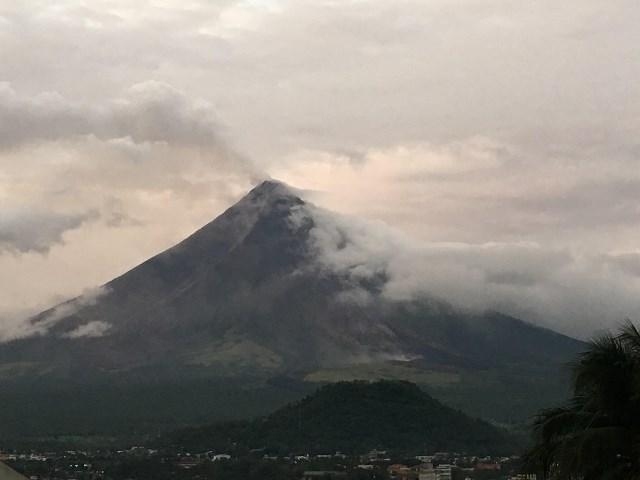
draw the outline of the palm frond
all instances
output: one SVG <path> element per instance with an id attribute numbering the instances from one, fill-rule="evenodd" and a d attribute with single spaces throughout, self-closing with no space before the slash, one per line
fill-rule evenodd
<path id="1" fill-rule="evenodd" d="M 620 328 L 620 332 L 618 336 L 622 342 L 628 346 L 636 355 L 640 357 L 640 332 L 636 326 L 632 323 L 630 319 L 627 319 Z"/>
<path id="2" fill-rule="evenodd" d="M 640 331 L 632 322 L 627 322 L 617 335 L 603 335 L 590 341 L 587 350 L 581 354 L 573 365 L 573 395 L 563 406 L 542 410 L 535 418 L 532 426 L 535 444 L 525 457 L 526 463 L 550 479 L 603 480 L 640 480 Z"/>

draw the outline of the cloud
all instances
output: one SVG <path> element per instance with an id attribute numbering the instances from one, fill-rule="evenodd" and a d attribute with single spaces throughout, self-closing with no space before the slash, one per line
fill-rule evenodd
<path id="1" fill-rule="evenodd" d="M 608 151 L 576 146 L 569 152 L 533 151 L 520 144 L 483 136 L 475 136 L 444 143 L 422 142 L 363 150 L 356 161 L 341 152 L 306 150 L 291 154 L 273 174 L 278 178 L 315 192 L 314 201 L 330 209 L 381 220 L 402 229 L 413 236 L 431 241 L 473 243 L 507 243 L 527 241 L 556 248 L 571 247 L 579 237 L 580 249 L 589 250 L 594 254 L 616 249 L 627 250 L 634 248 L 640 212 L 637 207 L 640 176 L 636 158 L 619 155 L 604 162 Z"/>
<path id="2" fill-rule="evenodd" d="M 47 327 L 45 328 L 49 328 L 61 319 L 74 315 L 78 311 L 83 307 L 95 305 L 98 301 L 100 299 L 109 294 L 109 289 L 103 286 L 85 290 L 81 295 L 71 300 L 65 302 L 55 307 L 42 318 L 33 324 Z"/>
<path id="3" fill-rule="evenodd" d="M 191 2 L 165 1 L 161 7 L 151 9 L 114 0 L 90 5 L 74 0 L 61 0 L 45 6 L 26 1 L 3 8 L 0 35 L 0 55 L 3 59 L 3 76 L 30 96 L 42 91 L 43 85 L 67 98 L 84 98 L 100 104 L 142 78 L 160 81 L 208 100 L 222 117 L 233 124 L 235 133 L 251 155 L 274 161 L 294 149 L 352 150 L 421 141 L 444 141 L 476 135 L 518 137 L 532 148 L 559 143 L 608 143 L 613 148 L 625 130 L 637 130 L 634 102 L 639 94 L 629 79 L 638 77 L 638 63 L 632 61 L 638 41 L 638 15 L 632 0 L 623 0 L 605 5 L 598 0 L 540 1 L 533 5 L 515 4 L 506 0 L 473 0 L 470 5 L 437 0 L 316 2 L 301 0 Z M 64 64 L 53 60 L 52 51 L 65 59 Z"/>
<path id="4" fill-rule="evenodd" d="M 80 214 L 59 214 L 50 212 L 27 210 L 10 210 L 0 209 L 0 251 L 18 252 L 22 253 L 32 251 L 43 253 L 48 252 L 52 245 L 63 243 L 63 234 L 68 231 L 79 227 L 87 221 L 95 219 L 99 215 L 95 210 Z"/>
<path id="5" fill-rule="evenodd" d="M 63 337 L 72 339 L 83 338 L 95 338 L 104 336 L 110 329 L 112 327 L 109 323 L 101 321 L 93 321 L 86 324 L 81 325 L 75 329 L 63 335 Z"/>

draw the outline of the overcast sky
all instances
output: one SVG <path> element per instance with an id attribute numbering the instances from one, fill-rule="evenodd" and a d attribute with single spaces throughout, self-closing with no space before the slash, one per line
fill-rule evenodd
<path id="1" fill-rule="evenodd" d="M 179 240 L 220 213 L 260 179 L 271 176 L 312 191 L 313 202 L 341 213 L 363 217 L 377 231 L 392 227 L 407 239 L 381 242 L 411 252 L 393 260 L 395 293 L 425 288 L 470 306 L 497 307 L 582 338 L 629 317 L 640 321 L 640 9 L 636 0 L 581 0 L 521 2 L 510 0 L 300 0 L 26 1 L 0 0 L 0 317 L 5 328 L 24 315 L 99 285 Z M 369 240 L 389 237 L 366 233 L 361 237 L 367 248 L 384 256 Z"/>

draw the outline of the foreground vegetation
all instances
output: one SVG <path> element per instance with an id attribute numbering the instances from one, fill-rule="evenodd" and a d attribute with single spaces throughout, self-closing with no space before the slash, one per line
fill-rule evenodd
<path id="1" fill-rule="evenodd" d="M 627 322 L 616 335 L 608 334 L 595 339 L 589 343 L 588 348 L 579 358 L 573 367 L 573 395 L 563 406 L 546 410 L 539 415 L 534 424 L 535 445 L 528 455 L 529 464 L 541 472 L 544 479 L 563 480 L 640 480 L 640 331 L 632 324 Z"/>

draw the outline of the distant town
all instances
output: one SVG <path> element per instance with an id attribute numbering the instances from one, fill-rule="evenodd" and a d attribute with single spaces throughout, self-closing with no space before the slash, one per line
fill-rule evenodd
<path id="1" fill-rule="evenodd" d="M 353 480 L 538 480 L 535 474 L 521 472 L 522 461 L 520 457 L 477 456 L 465 453 L 449 452 L 438 452 L 406 458 L 383 450 L 373 450 L 364 455 L 347 455 L 339 452 L 328 454 L 273 456 L 257 449 L 240 456 L 222 452 L 208 451 L 201 452 L 169 451 L 138 446 L 125 449 L 70 450 L 54 452 L 0 450 L 0 460 L 29 480 L 138 480 L 187 479 L 200 480 L 220 478 L 256 479 Z"/>

